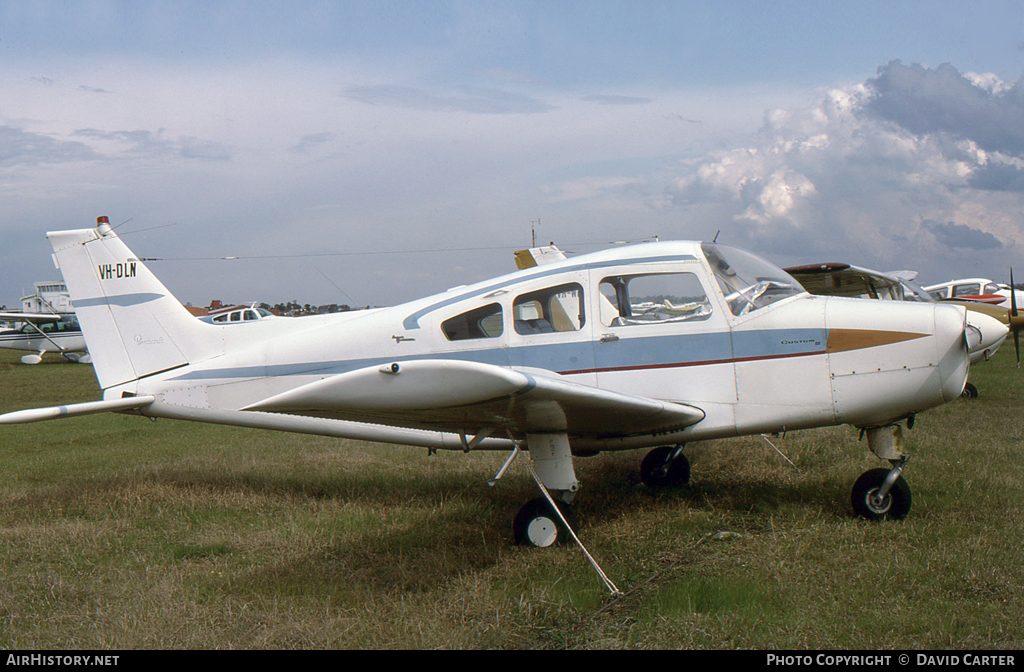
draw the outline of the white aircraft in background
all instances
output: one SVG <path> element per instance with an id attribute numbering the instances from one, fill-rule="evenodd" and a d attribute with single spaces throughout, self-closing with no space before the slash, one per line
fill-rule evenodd
<path id="1" fill-rule="evenodd" d="M 91 360 L 87 351 L 85 340 L 75 314 L 63 314 L 0 312 L 0 319 L 21 323 L 21 328 L 0 330 L 0 348 L 28 351 L 38 354 L 24 355 L 20 360 L 26 364 L 38 364 L 46 352 L 59 352 L 66 360 L 88 364 Z"/>
<path id="2" fill-rule="evenodd" d="M 934 294 L 919 286 L 915 281 L 918 273 L 914 271 L 896 271 L 885 273 L 843 263 L 825 263 L 790 267 L 784 269 L 812 294 L 918 302 L 932 302 L 940 300 Z M 1017 314 L 1017 305 L 1014 297 L 1009 297 L 1010 305 L 1009 309 L 965 297 L 961 299 L 941 299 L 945 302 L 957 303 L 967 308 L 967 325 L 978 332 L 979 337 L 969 352 L 971 365 L 990 359 L 1004 342 L 1009 334 L 1013 333 L 1018 366 L 1020 361 L 1019 332 L 1024 326 L 1024 315 Z M 962 395 L 973 399 L 978 396 L 978 389 L 968 381 Z"/>
<path id="3" fill-rule="evenodd" d="M 288 320 L 255 320 L 231 326 L 195 320 L 101 218 L 96 227 L 48 234 L 86 336 L 104 398 L 100 401 L 5 413 L 0 423 L 21 423 L 107 411 L 464 451 L 512 451 L 497 479 L 522 448 L 528 451 L 527 467 L 544 495 L 523 505 L 514 521 L 517 542 L 542 547 L 572 536 L 568 506 L 580 487 L 573 460 L 596 452 L 652 448 L 639 468 L 645 484 L 659 486 L 686 483 L 690 469 L 682 448 L 687 442 L 849 423 L 865 430 L 871 451 L 890 465 L 867 471 L 854 484 L 851 500 L 856 514 L 871 519 L 902 519 L 911 507 L 911 493 L 902 475 L 908 456 L 903 452 L 901 422 L 910 425 L 917 413 L 960 397 L 969 371 L 968 351 L 979 335 L 967 327 L 965 307 L 940 303 L 901 304 L 809 295 L 783 270 L 744 250 L 714 243 L 658 242 L 618 248 L 554 261 L 393 307 Z M 656 305 L 639 315 L 631 306 L 647 302 Z"/>
<path id="4" fill-rule="evenodd" d="M 272 319 L 277 317 L 272 313 L 254 303 L 248 306 L 232 306 L 217 310 L 197 318 L 201 321 L 213 324 L 236 324 L 263 319 Z"/>
<path id="5" fill-rule="evenodd" d="M 954 280 L 925 287 L 924 289 L 940 300 L 951 299 L 957 299 L 985 303 L 1002 307 L 1006 309 L 1011 309 L 1011 286 L 982 278 L 970 278 L 968 279 Z M 1012 290 L 1012 296 L 1017 306 L 1021 306 L 1024 299 L 1024 293 L 1020 290 Z"/>

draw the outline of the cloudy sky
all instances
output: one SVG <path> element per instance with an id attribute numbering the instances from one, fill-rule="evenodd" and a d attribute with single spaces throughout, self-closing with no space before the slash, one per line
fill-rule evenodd
<path id="1" fill-rule="evenodd" d="M 782 265 L 842 260 L 882 270 L 917 269 L 926 283 L 973 275 L 1004 278 L 1013 264 L 1024 275 L 1024 11 L 1021 2 L 841 2 L 801 1 L 662 2 L 430 0 L 318 2 L 57 1 L 1 0 L 0 10 L 0 302 L 13 307 L 34 281 L 56 279 L 45 231 L 92 226 L 97 215 L 108 215 L 128 244 L 144 258 L 181 301 L 205 306 L 211 300 L 388 305 L 513 270 L 512 251 L 529 245 L 532 224 L 539 239 L 579 254 L 601 248 L 613 241 L 713 237 L 751 249 Z"/>

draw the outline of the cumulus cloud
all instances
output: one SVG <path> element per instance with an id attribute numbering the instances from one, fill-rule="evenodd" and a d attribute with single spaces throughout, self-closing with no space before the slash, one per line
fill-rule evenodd
<path id="1" fill-rule="evenodd" d="M 799 109 L 769 111 L 754 141 L 741 148 L 718 151 L 685 164 L 668 188 L 674 206 L 699 214 L 734 241 L 790 262 L 845 260 L 887 269 L 913 264 L 919 269 L 959 267 L 963 273 L 980 264 L 1009 265 L 1016 243 L 1024 240 L 1020 213 L 1024 204 L 1024 79 L 1006 83 L 992 74 L 962 74 L 949 64 L 930 69 L 920 65 L 907 66 L 897 61 L 879 68 L 877 76 L 862 83 L 824 91 L 814 105 Z"/>
<path id="2" fill-rule="evenodd" d="M 890 120 L 913 134 L 948 134 L 956 138 L 974 141 L 981 149 L 1020 155 L 1024 150 L 1024 79 L 1008 85 L 989 74 L 965 76 L 948 63 L 932 70 L 916 64 L 908 66 L 895 61 L 880 69 L 878 76 L 867 83 L 873 94 L 867 101 L 866 109 L 881 118 Z"/>

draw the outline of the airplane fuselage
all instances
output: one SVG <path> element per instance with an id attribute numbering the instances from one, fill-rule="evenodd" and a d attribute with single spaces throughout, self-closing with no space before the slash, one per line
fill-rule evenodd
<path id="1" fill-rule="evenodd" d="M 795 293 L 753 310 L 727 295 L 698 244 L 665 242 L 593 254 L 530 269 L 390 308 L 229 326 L 197 323 L 204 345 L 189 351 L 188 344 L 177 344 L 181 356 L 154 357 L 153 370 L 130 380 L 107 380 L 105 399 L 119 398 L 124 393 L 158 396 L 162 403 L 199 409 L 244 409 L 267 398 L 333 376 L 372 367 L 426 360 L 457 360 L 546 373 L 600 389 L 692 405 L 705 412 L 703 421 L 663 435 L 570 433 L 574 450 L 607 450 L 848 423 L 860 426 L 880 426 L 958 397 L 967 375 L 964 308 L 939 304 L 891 304 Z M 659 287 L 678 286 L 673 302 L 689 300 L 689 312 L 629 315 L 614 287 L 643 282 Z M 144 324 L 124 342 L 129 350 L 162 347 L 162 334 L 146 333 Z M 425 414 L 394 423 L 420 429 L 452 430 Z M 330 417 L 355 421 L 380 421 L 356 409 L 336 412 Z M 480 428 L 469 421 L 461 431 L 471 434 Z"/>

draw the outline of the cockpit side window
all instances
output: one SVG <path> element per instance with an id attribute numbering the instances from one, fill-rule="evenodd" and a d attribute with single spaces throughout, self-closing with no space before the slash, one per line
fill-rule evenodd
<path id="1" fill-rule="evenodd" d="M 452 341 L 487 338 L 495 338 L 503 334 L 503 323 L 502 310 L 500 304 L 492 303 L 460 314 L 442 322 L 441 327 L 448 340 Z"/>
<path id="2" fill-rule="evenodd" d="M 578 331 L 585 325 L 585 312 L 582 286 L 576 283 L 569 283 L 520 295 L 513 301 L 513 318 L 515 331 L 523 335 L 558 332 Z"/>
<path id="3" fill-rule="evenodd" d="M 656 274 L 606 277 L 600 283 L 600 320 L 606 326 L 624 326 L 689 321 L 702 321 L 711 317 L 712 309 L 706 293 L 697 276 L 692 273 L 664 273 Z"/>

